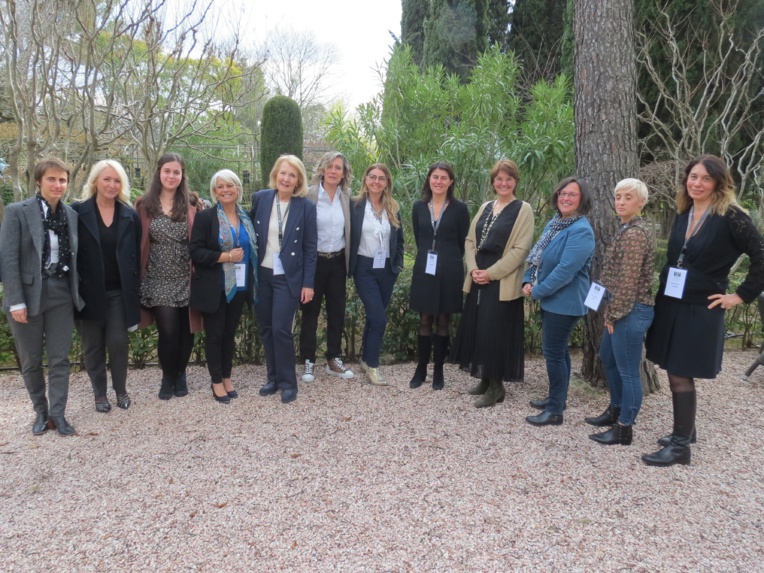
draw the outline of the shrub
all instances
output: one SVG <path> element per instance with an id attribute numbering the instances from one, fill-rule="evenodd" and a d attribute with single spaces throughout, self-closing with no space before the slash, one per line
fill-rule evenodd
<path id="1" fill-rule="evenodd" d="M 303 153 L 303 131 L 301 114 L 298 104 L 293 100 L 285 96 L 275 96 L 266 103 L 263 110 L 261 129 L 261 158 L 260 162 L 263 187 L 267 187 L 271 169 L 280 155 L 285 154 L 292 154 L 302 159 Z"/>

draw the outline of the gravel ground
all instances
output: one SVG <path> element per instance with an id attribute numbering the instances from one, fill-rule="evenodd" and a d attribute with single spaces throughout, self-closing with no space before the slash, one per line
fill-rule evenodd
<path id="1" fill-rule="evenodd" d="M 632 447 L 602 446 L 586 439 L 594 430 L 582 418 L 602 412 L 607 397 L 583 387 L 573 388 L 563 426 L 539 428 L 524 423 L 529 398 L 543 396 L 546 382 L 542 360 L 528 360 L 525 383 L 512 385 L 503 404 L 477 411 L 465 391 L 474 381 L 453 366 L 446 366 L 446 389 L 408 389 L 413 364 L 381 367 L 392 385 L 385 388 L 327 377 L 320 362 L 316 383 L 300 384 L 299 400 L 284 407 L 277 396 L 262 398 L 256 394 L 264 376 L 264 367 L 238 367 L 233 374 L 242 397 L 225 406 L 212 401 L 205 369 L 189 370 L 190 396 L 165 402 L 156 399 L 160 376 L 156 369 L 131 372 L 128 384 L 134 405 L 127 411 L 96 414 L 86 374 L 73 374 L 67 416 L 79 433 L 76 437 L 31 436 L 33 414 L 19 375 L 5 375 L 0 383 L 0 570 L 17 572 L 192 571 L 492 571 L 747 572 L 764 570 L 764 424 L 761 417 L 764 367 L 747 384 L 739 378 L 756 354 L 728 352 L 724 372 L 716 381 L 699 381 L 698 439 L 691 466 L 653 468 L 642 465 L 639 455 L 656 450 L 655 439 L 671 429 L 670 400 L 664 376 L 662 392 L 645 398 Z"/>

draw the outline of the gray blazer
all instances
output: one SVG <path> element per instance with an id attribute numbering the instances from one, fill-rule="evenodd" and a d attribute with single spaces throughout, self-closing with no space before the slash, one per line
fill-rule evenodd
<path id="1" fill-rule="evenodd" d="M 348 189 L 338 188 L 339 196 L 345 220 L 345 251 L 346 273 L 349 269 L 350 253 L 350 208 L 349 210 L 350 194 Z M 316 204 L 318 199 L 319 185 L 317 184 L 309 187 L 306 198 L 313 203 Z"/>
<path id="2" fill-rule="evenodd" d="M 0 243 L 2 250 L 0 257 L 3 281 L 3 310 L 9 311 L 11 306 L 26 303 L 28 316 L 39 315 L 42 289 L 42 256 L 44 241 L 44 233 L 42 217 L 36 196 L 7 206 L 0 233 Z M 78 311 L 84 307 L 84 303 L 79 294 L 79 277 L 77 271 L 77 260 L 78 238 L 77 232 L 78 216 L 76 212 L 65 204 L 68 221 L 70 245 L 72 253 L 71 269 L 68 273 L 73 304 Z"/>

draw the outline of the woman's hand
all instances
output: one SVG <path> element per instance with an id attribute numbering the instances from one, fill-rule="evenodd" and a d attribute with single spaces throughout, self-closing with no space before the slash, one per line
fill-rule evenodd
<path id="1" fill-rule="evenodd" d="M 721 305 L 722 309 L 728 310 L 744 302 L 735 292 L 730 294 L 717 294 L 709 296 L 708 299 L 713 301 L 708 307 L 708 309 L 712 309 L 717 306 Z"/>
<path id="2" fill-rule="evenodd" d="M 612 323 L 608 321 L 607 320 L 604 324 L 605 327 L 610 335 L 612 335 L 614 331 L 614 327 Z"/>
<path id="3" fill-rule="evenodd" d="M 22 323 L 24 324 L 28 323 L 27 312 L 27 308 L 22 308 L 22 309 L 11 311 L 11 315 L 14 320 L 18 323 Z"/>
<path id="4" fill-rule="evenodd" d="M 488 284 L 491 280 L 486 270 L 474 269 L 471 273 L 472 280 L 477 284 L 483 285 Z"/>
<path id="5" fill-rule="evenodd" d="M 522 291 L 523 295 L 529 298 L 532 298 L 532 285 L 531 283 L 527 283 L 523 286 Z"/>
<path id="6" fill-rule="evenodd" d="M 222 252 L 219 258 L 218 262 L 223 263 L 237 263 L 242 261 L 244 256 L 244 250 L 241 248 L 235 248 L 231 250 L 226 252 Z"/>
<path id="7" fill-rule="evenodd" d="M 305 287 L 301 291 L 301 296 L 300 303 L 305 304 L 312 300 L 314 296 L 314 289 Z"/>

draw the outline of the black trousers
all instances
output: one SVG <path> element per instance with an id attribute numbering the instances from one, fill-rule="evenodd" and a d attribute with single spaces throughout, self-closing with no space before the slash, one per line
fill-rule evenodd
<path id="1" fill-rule="evenodd" d="M 246 299 L 247 292 L 237 292 L 229 304 L 226 300 L 225 293 L 221 292 L 218 309 L 213 313 L 202 313 L 203 317 L 205 334 L 205 351 L 208 370 L 212 381 L 216 383 L 231 377 L 233 358 L 235 346 L 235 335 Z"/>
<path id="2" fill-rule="evenodd" d="M 317 264 L 314 282 L 314 299 L 306 304 L 301 305 L 302 315 L 300 337 L 300 352 L 304 360 L 315 362 L 317 349 L 317 327 L 323 298 L 326 299 L 327 324 L 326 339 L 327 349 L 326 356 L 327 360 L 342 357 L 342 334 L 344 326 L 346 301 L 346 275 L 345 255 L 343 251 L 343 254 L 330 259 L 319 256 L 317 260 Z"/>

